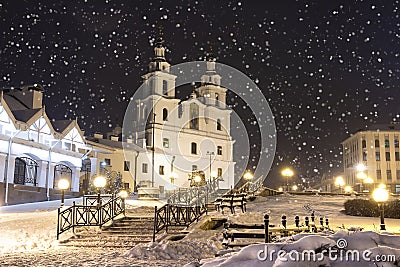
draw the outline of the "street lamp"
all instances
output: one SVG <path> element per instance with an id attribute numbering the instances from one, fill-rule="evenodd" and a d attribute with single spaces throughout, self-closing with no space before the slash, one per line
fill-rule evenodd
<path id="1" fill-rule="evenodd" d="M 201 182 L 201 176 L 200 175 L 196 175 L 194 178 L 195 183 L 198 184 Z"/>
<path id="2" fill-rule="evenodd" d="M 214 154 L 214 152 L 207 151 L 206 155 L 210 156 L 209 157 L 209 161 L 210 175 L 210 183 L 212 179 L 212 157 Z"/>
<path id="3" fill-rule="evenodd" d="M 69 188 L 70 184 L 68 180 L 64 178 L 58 181 L 58 188 L 61 189 L 62 194 L 61 199 L 61 206 L 64 206 L 65 190 Z"/>
<path id="4" fill-rule="evenodd" d="M 386 202 L 387 202 L 389 197 L 389 193 L 386 189 L 377 187 L 372 194 L 373 199 L 377 202 L 380 208 L 380 222 L 381 220 L 380 226 L 380 230 L 386 230 L 384 219 L 384 206 Z"/>
<path id="5" fill-rule="evenodd" d="M 371 184 L 375 183 L 374 182 L 374 180 L 370 177 L 366 177 L 368 178 L 364 179 L 364 183 L 367 184 L 368 184 L 368 189 L 370 192 L 371 188 Z"/>
<path id="6" fill-rule="evenodd" d="M 361 180 L 360 187 L 360 191 L 362 194 L 363 190 L 363 182 L 367 177 L 366 173 L 362 171 L 360 173 L 359 171 L 356 175 L 357 178 Z"/>
<path id="7" fill-rule="evenodd" d="M 288 192 L 289 190 L 288 179 L 294 175 L 294 172 L 289 168 L 285 168 L 282 172 L 281 174 L 285 177 L 286 177 L 286 188 Z"/>
<path id="8" fill-rule="evenodd" d="M 97 204 L 99 208 L 101 204 L 100 205 L 101 200 L 100 195 L 101 189 L 105 187 L 106 185 L 107 180 L 106 179 L 104 176 L 98 176 L 93 180 L 93 185 L 98 189 Z"/>
<path id="9" fill-rule="evenodd" d="M 345 186 L 344 189 L 345 193 L 350 193 L 354 190 L 353 189 L 352 187 L 348 185 L 349 186 Z"/>
<path id="10" fill-rule="evenodd" d="M 297 191 L 298 187 L 297 185 L 293 185 L 292 188 L 293 191 Z"/>
<path id="11" fill-rule="evenodd" d="M 345 184 L 344 180 L 342 176 L 339 176 L 335 178 L 335 185 L 339 187 L 340 193 L 342 193 L 342 188 Z"/>
<path id="12" fill-rule="evenodd" d="M 249 182 L 253 179 L 254 175 L 249 171 L 248 171 L 243 175 L 245 176 L 243 176 L 246 181 Z"/>
<path id="13" fill-rule="evenodd" d="M 283 190 L 282 186 L 281 188 L 280 186 L 278 189 L 279 192 L 282 192 Z"/>

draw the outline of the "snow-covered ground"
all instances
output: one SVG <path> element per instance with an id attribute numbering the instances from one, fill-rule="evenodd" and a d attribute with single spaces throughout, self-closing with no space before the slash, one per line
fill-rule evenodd
<path id="1" fill-rule="evenodd" d="M 92 248 L 75 248 L 59 246 L 56 236 L 57 210 L 59 201 L 0 207 L 0 266 L 115 266 L 181 266 L 185 264 L 207 258 L 212 258 L 216 252 L 222 248 L 222 230 L 202 230 L 197 227 L 210 217 L 223 217 L 219 212 L 212 212 L 190 228 L 190 233 L 184 238 L 178 241 L 169 241 L 165 239 L 155 244 L 141 244 L 130 250 L 121 248 L 112 249 Z M 309 215 L 303 206 L 308 205 L 316 210 L 316 215 L 327 216 L 330 220 L 330 225 L 333 230 L 339 230 L 343 225 L 347 228 L 360 226 L 367 230 L 377 231 L 379 227 L 379 218 L 371 218 L 347 216 L 341 213 L 344 201 L 351 197 L 311 196 L 277 196 L 268 198 L 258 197 L 254 202 L 250 202 L 246 213 L 239 212 L 234 215 L 227 214 L 229 221 L 245 223 L 262 223 L 264 213 L 270 211 L 271 223 L 279 226 L 282 213 L 288 215 L 288 224 L 294 224 L 294 215 L 302 217 Z M 140 206 L 161 206 L 162 202 L 131 200 L 128 206 L 133 210 Z M 387 231 L 400 234 L 400 220 L 392 219 L 386 219 Z M 244 262 L 240 262 L 237 257 L 230 260 L 239 263 L 228 266 L 249 266 Z M 369 233 L 374 241 L 383 239 L 374 233 Z M 335 239 L 320 239 L 319 244 L 328 243 Z M 64 239 L 72 234 L 68 233 L 60 237 Z M 206 266 L 217 266 L 215 261 Z M 396 241 L 391 240 L 396 244 L 390 247 L 398 248 Z M 363 240 L 363 236 L 353 238 Z"/>

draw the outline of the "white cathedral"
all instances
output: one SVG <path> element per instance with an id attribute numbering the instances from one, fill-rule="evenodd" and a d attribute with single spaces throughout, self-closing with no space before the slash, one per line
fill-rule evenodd
<path id="1" fill-rule="evenodd" d="M 210 57 L 206 63 L 206 68 L 201 78 L 201 85 L 195 88 L 187 100 L 177 99 L 175 93 L 177 76 L 170 73 L 170 66 L 165 57 L 165 50 L 162 39 L 159 38 L 154 49 L 155 55 L 149 66 L 149 72 L 143 76 L 145 89 L 140 99 L 136 100 L 135 123 L 140 130 L 134 133 L 134 142 L 140 147 L 147 148 L 148 160 L 154 162 L 154 170 L 143 173 L 138 178 L 138 184 L 143 186 L 154 187 L 162 186 L 168 189 L 179 187 L 186 187 L 190 186 L 189 175 L 194 172 L 202 171 L 207 179 L 220 179 L 219 188 L 232 188 L 235 184 L 234 174 L 233 147 L 234 141 L 230 133 L 230 118 L 231 110 L 226 107 L 226 95 L 227 89 L 221 86 L 221 77 L 216 71 L 215 59 Z M 152 154 L 154 148 L 154 158 Z M 153 166 L 150 162 L 148 166 Z"/>

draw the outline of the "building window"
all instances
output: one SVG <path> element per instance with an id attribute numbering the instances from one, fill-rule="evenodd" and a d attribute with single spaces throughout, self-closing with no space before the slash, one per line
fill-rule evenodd
<path id="1" fill-rule="evenodd" d="M 366 140 L 362 140 L 362 148 L 366 148 Z"/>
<path id="2" fill-rule="evenodd" d="M 390 152 L 387 152 L 385 153 L 386 161 L 390 161 Z"/>
<path id="3" fill-rule="evenodd" d="M 14 178 L 14 184 L 31 185 L 36 186 L 37 184 L 37 174 L 39 165 L 36 161 L 30 158 L 26 157 L 19 157 L 15 159 Z"/>
<path id="4" fill-rule="evenodd" d="M 376 139 L 375 142 L 375 147 L 378 148 L 380 147 L 379 140 L 380 139 Z"/>
<path id="5" fill-rule="evenodd" d="M 163 147 L 165 148 L 169 148 L 169 139 L 167 138 L 163 138 Z"/>
<path id="6" fill-rule="evenodd" d="M 192 165 L 192 172 L 196 172 L 198 170 L 198 166 L 196 165 Z"/>
<path id="7" fill-rule="evenodd" d="M 217 93 L 215 93 L 215 105 L 218 106 L 219 106 L 219 94 Z"/>
<path id="8" fill-rule="evenodd" d="M 377 180 L 381 180 L 382 179 L 381 174 L 381 170 L 377 170 L 376 173 Z"/>
<path id="9" fill-rule="evenodd" d="M 111 159 L 105 158 L 103 164 L 103 166 L 111 166 Z"/>
<path id="10" fill-rule="evenodd" d="M 222 146 L 217 146 L 217 155 L 222 155 Z"/>
<path id="11" fill-rule="evenodd" d="M 165 166 L 161 165 L 159 167 L 159 173 L 160 175 L 164 175 L 164 167 Z"/>
<path id="12" fill-rule="evenodd" d="M 394 138 L 394 144 L 395 148 L 399 148 L 399 141 L 397 137 L 395 140 Z"/>
<path id="13" fill-rule="evenodd" d="M 142 173 L 148 173 L 148 164 L 147 163 L 143 163 L 142 166 Z"/>
<path id="14" fill-rule="evenodd" d="M 168 119 L 168 109 L 164 108 L 163 111 L 163 121 L 167 121 Z"/>
<path id="15" fill-rule="evenodd" d="M 130 169 L 130 161 L 124 161 L 124 171 L 129 171 Z"/>
<path id="16" fill-rule="evenodd" d="M 387 177 L 388 182 L 390 180 L 392 180 L 392 175 L 391 170 L 388 170 L 386 171 Z"/>
<path id="17" fill-rule="evenodd" d="M 199 129 L 199 106 L 195 103 L 191 103 L 190 106 L 190 119 L 191 117 L 190 124 L 190 129 Z"/>
<path id="18" fill-rule="evenodd" d="M 367 161 L 367 153 L 365 152 L 363 152 L 363 161 Z"/>
<path id="19" fill-rule="evenodd" d="M 163 80 L 163 93 L 164 95 L 168 95 L 168 84 L 166 80 Z"/>
<path id="20" fill-rule="evenodd" d="M 217 177 L 222 177 L 222 168 L 218 168 L 217 171 Z"/>
<path id="21" fill-rule="evenodd" d="M 221 124 L 221 120 L 219 119 L 217 119 L 217 130 L 221 131 L 222 129 Z"/>
<path id="22" fill-rule="evenodd" d="M 396 179 L 399 180 L 400 180 L 400 170 L 396 170 Z"/>
<path id="23" fill-rule="evenodd" d="M 385 139 L 385 146 L 387 149 L 390 145 L 390 144 L 388 139 Z"/>
<path id="24" fill-rule="evenodd" d="M 376 153 L 376 161 L 380 161 L 380 152 L 376 152 L 375 155 Z"/>
<path id="25" fill-rule="evenodd" d="M 197 154 L 197 143 L 193 142 L 191 144 L 191 154 Z"/>
<path id="26" fill-rule="evenodd" d="M 395 152 L 395 159 L 396 161 L 400 161 L 400 152 Z"/>

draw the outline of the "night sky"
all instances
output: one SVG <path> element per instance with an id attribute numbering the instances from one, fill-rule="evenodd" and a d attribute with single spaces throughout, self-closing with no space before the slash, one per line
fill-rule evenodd
<path id="1" fill-rule="evenodd" d="M 168 61 L 172 64 L 204 59 L 211 43 L 218 61 L 242 71 L 256 82 L 268 100 L 274 115 L 278 133 L 276 158 L 268 182 L 278 181 L 278 172 L 285 166 L 293 166 L 297 177 L 320 179 L 324 173 L 330 175 L 342 171 L 341 142 L 352 133 L 369 125 L 400 120 L 399 99 L 400 32 L 399 1 L 304 1 L 196 1 L 117 1 L 113 0 L 73 1 L 0 1 L 0 87 L 7 88 L 36 83 L 44 85 L 46 97 L 44 101 L 49 116 L 54 119 L 77 118 L 81 128 L 88 134 L 110 131 L 117 123 L 122 124 L 122 119 L 130 97 L 139 86 L 153 52 L 153 46 L 160 25 L 163 29 Z M 227 101 L 240 115 L 243 108 L 238 99 L 232 97 Z"/>

